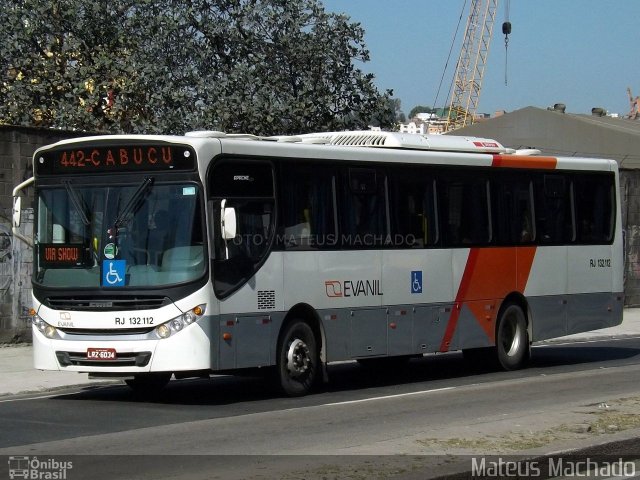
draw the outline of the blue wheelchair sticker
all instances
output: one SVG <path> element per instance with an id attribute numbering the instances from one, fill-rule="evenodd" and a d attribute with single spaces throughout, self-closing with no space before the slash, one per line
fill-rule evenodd
<path id="1" fill-rule="evenodd" d="M 422 293 L 423 289 L 423 284 L 422 271 L 411 271 L 411 294 L 418 294 Z"/>
<path id="2" fill-rule="evenodd" d="M 102 287 L 118 287 L 125 286 L 125 282 L 126 260 L 103 260 L 102 277 Z"/>

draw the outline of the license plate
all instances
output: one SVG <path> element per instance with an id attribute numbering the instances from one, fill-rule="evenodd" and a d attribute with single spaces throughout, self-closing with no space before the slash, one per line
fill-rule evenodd
<path id="1" fill-rule="evenodd" d="M 117 357 L 116 350 L 112 348 L 87 348 L 87 360 L 116 360 Z"/>

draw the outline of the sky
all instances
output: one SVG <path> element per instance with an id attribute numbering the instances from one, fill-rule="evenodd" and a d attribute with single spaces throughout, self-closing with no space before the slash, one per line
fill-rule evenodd
<path id="1" fill-rule="evenodd" d="M 630 109 L 627 87 L 631 88 L 633 95 L 640 95 L 640 0 L 511 0 L 509 11 L 512 32 L 509 37 L 507 77 L 509 82 L 505 86 L 505 49 L 502 25 L 505 19 L 505 0 L 498 0 L 498 8 L 477 111 L 493 115 L 498 110 L 512 111 L 529 106 L 544 108 L 563 102 L 568 113 L 590 113 L 593 107 L 601 107 L 611 113 L 626 114 Z M 357 66 L 364 71 L 375 75 L 375 83 L 380 90 L 393 89 L 394 97 L 400 99 L 405 115 L 416 105 L 433 106 L 465 0 L 322 0 L 327 11 L 347 14 L 353 22 L 359 22 L 365 31 L 365 44 L 370 52 L 371 61 Z M 450 90 L 471 0 L 467 0 L 458 36 L 451 55 L 436 106 L 444 106 Z"/>

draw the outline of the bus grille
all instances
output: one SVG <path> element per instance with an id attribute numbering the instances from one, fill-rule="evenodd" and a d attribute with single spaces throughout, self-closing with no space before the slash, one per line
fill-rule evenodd
<path id="1" fill-rule="evenodd" d="M 64 310 L 71 311 L 75 310 L 90 311 L 107 311 L 130 310 L 141 310 L 156 309 L 171 303 L 170 298 L 163 296 L 156 296 L 114 297 L 104 298 L 73 296 L 75 297 L 48 297 L 45 302 L 48 307 L 57 310 Z"/>
<path id="2" fill-rule="evenodd" d="M 143 327 L 145 328 L 121 329 L 87 329 L 65 328 L 58 328 L 56 329 L 65 333 L 65 334 L 72 335 L 99 336 L 113 336 L 136 335 L 145 335 L 153 331 L 155 327 Z"/>
<path id="3" fill-rule="evenodd" d="M 86 353 L 82 352 L 70 352 L 56 351 L 56 356 L 60 365 L 64 367 L 71 366 L 82 366 L 121 367 L 131 367 L 129 366 L 142 367 L 147 366 L 151 358 L 151 352 L 118 353 L 116 360 L 90 360 L 86 358 Z"/>

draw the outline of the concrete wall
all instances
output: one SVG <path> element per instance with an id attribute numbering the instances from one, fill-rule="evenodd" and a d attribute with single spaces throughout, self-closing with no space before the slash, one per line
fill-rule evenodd
<path id="1" fill-rule="evenodd" d="M 32 155 L 37 148 L 63 139 L 86 135 L 76 132 L 72 132 L 0 125 L 0 343 L 4 342 L 27 341 L 31 339 L 28 311 L 31 306 L 31 297 L 32 249 L 11 235 L 12 215 L 12 191 L 15 186 L 32 176 Z M 32 235 L 33 219 L 33 188 L 26 189 L 22 204 L 23 210 L 21 231 L 28 236 Z"/>
<path id="2" fill-rule="evenodd" d="M 621 170 L 620 176 L 621 180 L 622 211 L 623 225 L 625 232 L 625 304 L 628 306 L 640 306 L 640 171 L 634 170 Z"/>

